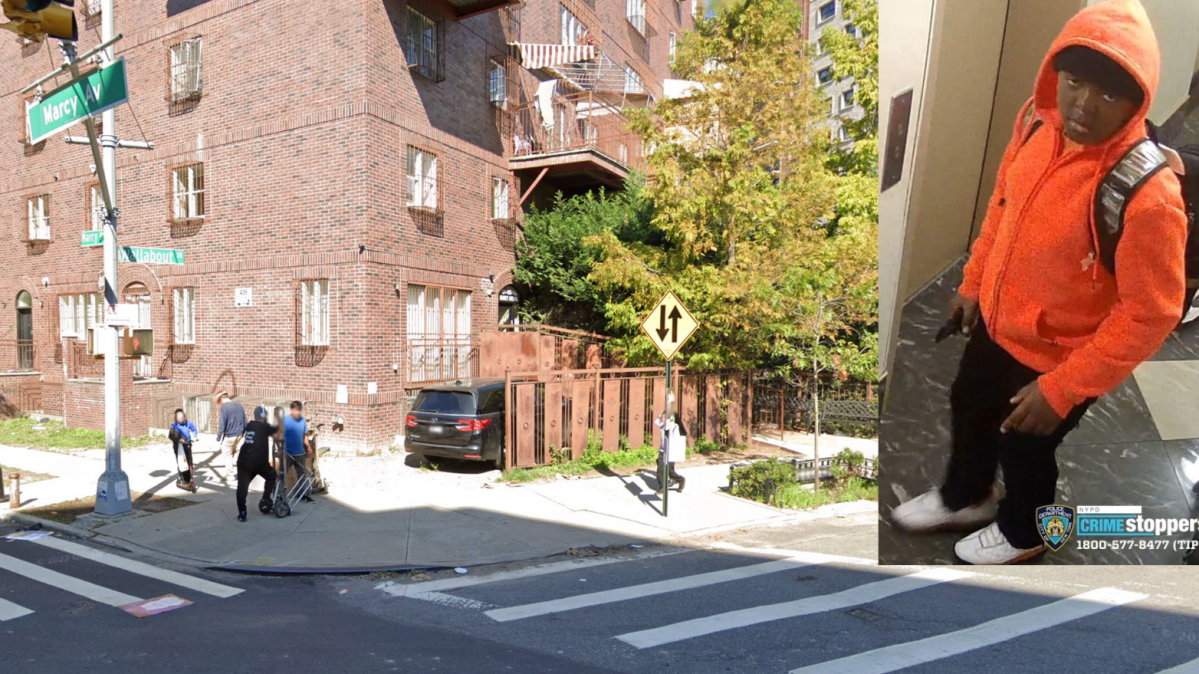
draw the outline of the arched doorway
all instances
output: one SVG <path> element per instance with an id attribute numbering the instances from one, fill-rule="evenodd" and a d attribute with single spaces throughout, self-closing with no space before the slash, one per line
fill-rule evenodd
<path id="1" fill-rule="evenodd" d="M 498 302 L 499 325 L 516 325 L 520 324 L 518 312 L 519 296 L 513 286 L 507 286 L 500 291 Z"/>
<path id="2" fill-rule="evenodd" d="M 18 293 L 16 300 L 17 320 L 17 368 L 21 370 L 30 370 L 34 368 L 33 334 L 32 299 L 29 292 L 23 290 Z"/>
<path id="3" fill-rule="evenodd" d="M 137 329 L 152 329 L 151 318 L 151 295 L 147 286 L 139 282 L 134 282 L 125 286 L 123 302 L 138 305 L 138 323 L 132 328 Z M 134 378 L 155 378 L 153 355 L 140 357 L 134 364 Z"/>

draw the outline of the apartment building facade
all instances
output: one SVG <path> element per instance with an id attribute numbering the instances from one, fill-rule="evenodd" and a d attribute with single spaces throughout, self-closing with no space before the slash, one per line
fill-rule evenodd
<path id="1" fill-rule="evenodd" d="M 840 123 L 841 118 L 860 119 L 864 112 L 855 100 L 856 89 L 853 78 L 836 78 L 833 61 L 829 53 L 818 49 L 812 62 L 813 70 L 818 84 L 827 95 L 830 107 L 828 117 L 831 135 L 842 143 L 848 143 L 852 140 Z M 801 0 L 805 16 L 804 30 L 807 38 L 813 45 L 817 45 L 825 30 L 843 30 L 853 35 L 857 34 L 851 19 L 845 14 L 843 0 Z"/>
<path id="2" fill-rule="evenodd" d="M 176 406 L 206 418 L 213 393 L 229 390 L 247 402 L 305 399 L 311 416 L 326 423 L 324 444 L 348 447 L 386 446 L 395 440 L 412 393 L 426 382 L 468 376 L 478 369 L 478 335 L 514 318 L 520 297 L 511 274 L 522 213 L 533 204 L 603 185 L 616 187 L 641 164 L 639 142 L 622 128 L 621 107 L 650 105 L 662 95 L 674 43 L 695 24 L 691 0 L 482 0 L 355 0 L 330 13 L 286 0 L 170 0 L 164 4 L 115 0 L 117 55 L 126 58 L 131 100 L 115 112 L 120 137 L 155 142 L 154 150 L 118 149 L 117 197 L 120 245 L 134 247 L 119 266 L 119 300 L 139 306 L 140 327 L 153 330 L 152 355 L 122 361 L 123 431 L 132 436 L 160 426 Z M 56 137 L 30 145 L 23 118 L 30 99 L 19 90 L 61 62 L 56 45 L 0 43 L 0 110 L 8 111 L 9 140 L 0 143 L 0 305 L 0 415 L 34 411 L 64 418 L 69 426 L 102 427 L 102 362 L 89 353 L 88 335 L 104 318 L 97 292 L 102 257 L 86 232 L 100 229 L 101 212 L 90 152 Z M 98 41 L 98 2 L 78 2 L 81 50 Z"/>

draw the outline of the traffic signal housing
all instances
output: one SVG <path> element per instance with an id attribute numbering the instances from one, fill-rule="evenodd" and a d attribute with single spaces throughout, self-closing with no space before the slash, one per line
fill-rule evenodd
<path id="1" fill-rule="evenodd" d="M 47 36 L 61 40 L 76 41 L 78 37 L 78 29 L 73 6 L 75 0 L 1 0 L 4 13 L 10 22 L 0 24 L 0 28 L 6 29 L 34 42 L 42 42 Z"/>

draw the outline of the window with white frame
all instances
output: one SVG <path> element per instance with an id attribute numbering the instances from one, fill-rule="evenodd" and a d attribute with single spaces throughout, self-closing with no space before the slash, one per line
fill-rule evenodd
<path id="1" fill-rule="evenodd" d="M 84 7 L 86 16 L 91 17 L 95 17 L 100 15 L 102 8 L 102 0 L 86 0 Z"/>
<path id="2" fill-rule="evenodd" d="M 503 109 L 507 109 L 506 74 L 506 70 L 504 65 L 494 60 L 490 60 L 489 83 L 488 89 L 490 102 L 497 107 Z"/>
<path id="3" fill-rule="evenodd" d="M 583 36 L 586 32 L 586 29 L 573 13 L 564 6 L 560 6 L 560 26 L 561 44 L 569 46 L 574 46 L 579 44 Z"/>
<path id="4" fill-rule="evenodd" d="M 76 338 L 85 341 L 87 337 L 87 331 L 91 328 L 103 324 L 103 302 L 97 293 L 87 294 L 59 295 L 59 313 L 60 337 L 67 338 Z"/>
<path id="5" fill-rule="evenodd" d="M 848 129 L 844 126 L 840 126 L 838 130 L 837 137 L 839 141 L 843 142 L 847 142 L 852 140 Z"/>
<path id="6" fill-rule="evenodd" d="M 818 10 L 818 22 L 823 23 L 831 20 L 836 17 L 837 8 L 836 7 L 836 0 L 832 1 L 820 6 Z"/>
<path id="7" fill-rule="evenodd" d="M 677 34 L 670 31 L 668 39 L 668 56 L 672 61 L 675 57 L 677 49 Z"/>
<path id="8" fill-rule="evenodd" d="M 618 161 L 622 164 L 628 165 L 628 149 L 627 145 L 623 143 L 618 143 Z"/>
<path id="9" fill-rule="evenodd" d="M 626 17 L 629 23 L 642 35 L 646 36 L 646 13 L 645 0 L 626 0 Z"/>
<path id="10" fill-rule="evenodd" d="M 415 382 L 471 376 L 470 348 L 471 320 L 471 293 L 465 290 L 413 284 L 409 284 L 407 300 L 407 330 L 408 382 Z"/>
<path id="11" fill-rule="evenodd" d="M 306 346 L 327 346 L 329 342 L 329 282 L 326 278 L 301 281 L 301 345 Z"/>
<path id="12" fill-rule="evenodd" d="M 180 287 L 174 289 L 174 344 L 189 345 L 195 344 L 195 289 L 191 287 Z"/>
<path id="13" fill-rule="evenodd" d="M 91 184 L 88 191 L 90 223 L 92 230 L 98 230 L 102 229 L 105 223 L 106 208 L 105 207 L 99 184 Z"/>
<path id="14" fill-rule="evenodd" d="M 205 215 L 204 184 L 203 163 L 195 163 L 172 169 L 173 203 L 172 216 L 175 221 L 184 221 L 202 219 Z"/>
<path id="15" fill-rule="evenodd" d="M 844 28 L 845 32 L 851 37 L 855 38 L 859 37 L 857 27 L 853 24 L 846 24 Z"/>
<path id="16" fill-rule="evenodd" d="M 833 70 L 831 66 L 820 69 L 817 73 L 818 84 L 826 84 L 832 81 L 833 74 Z"/>
<path id="17" fill-rule="evenodd" d="M 645 89 L 643 81 L 639 73 L 627 64 L 624 66 L 625 72 L 624 93 L 629 94 L 640 94 L 645 93 Z"/>
<path id="18" fill-rule="evenodd" d="M 37 195 L 27 199 L 28 235 L 28 241 L 48 241 L 50 237 L 49 210 L 49 195 Z"/>
<path id="19" fill-rule="evenodd" d="M 438 79 L 437 75 L 440 71 L 438 59 L 439 53 L 439 27 L 436 21 L 410 7 L 407 14 L 406 47 L 407 66 L 423 75 L 432 79 Z"/>
<path id="20" fill-rule="evenodd" d="M 195 37 L 181 42 L 171 47 L 170 51 L 171 61 L 171 101 L 179 101 L 197 97 L 202 93 L 203 85 L 202 52 L 202 41 L 200 37 Z"/>
<path id="21" fill-rule="evenodd" d="M 840 110 L 845 111 L 851 109 L 854 105 L 855 86 L 851 86 L 851 87 L 842 92 L 840 98 Z"/>
<path id="22" fill-rule="evenodd" d="M 491 217 L 494 219 L 506 219 L 510 217 L 509 204 L 509 186 L 508 181 L 498 177 L 492 177 L 492 213 Z"/>
<path id="23" fill-rule="evenodd" d="M 432 210 L 437 210 L 438 183 L 438 159 L 435 155 L 413 146 L 408 146 L 407 185 L 408 207 L 420 208 Z"/>

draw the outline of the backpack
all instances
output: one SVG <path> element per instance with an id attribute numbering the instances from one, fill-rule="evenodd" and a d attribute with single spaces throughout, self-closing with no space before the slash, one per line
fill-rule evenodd
<path id="1" fill-rule="evenodd" d="M 1154 125 L 1146 122 L 1149 137 L 1133 146 L 1103 177 L 1095 194 L 1093 211 L 1098 241 L 1097 259 L 1114 277 L 1116 249 L 1124 229 L 1124 218 L 1127 205 L 1143 185 L 1159 171 L 1169 167 L 1166 151 L 1176 153 L 1181 160 L 1185 173 L 1179 177 L 1188 225 L 1185 253 L 1186 290 L 1180 326 L 1199 318 L 1199 239 L 1195 232 L 1195 214 L 1199 206 L 1199 145 L 1188 145 L 1172 150 L 1158 143 Z M 1021 148 L 1043 124 L 1029 100 L 1022 124 Z"/>

